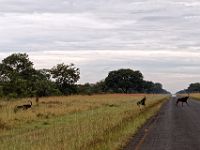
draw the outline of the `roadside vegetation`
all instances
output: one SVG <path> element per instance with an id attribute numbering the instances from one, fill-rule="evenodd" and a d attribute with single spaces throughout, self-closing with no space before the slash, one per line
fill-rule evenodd
<path id="1" fill-rule="evenodd" d="M 182 96 L 187 96 L 188 94 L 189 93 L 190 93 L 190 97 L 195 99 L 196 100 L 200 100 L 200 83 L 196 82 L 197 83 L 191 83 L 188 87 L 187 89 L 182 90 L 176 93 L 179 95 Z"/>
<path id="2" fill-rule="evenodd" d="M 200 100 L 200 93 L 193 93 L 189 95 L 191 96 L 190 97 L 194 98 L 196 100 Z"/>
<path id="3" fill-rule="evenodd" d="M 177 94 L 181 94 L 194 93 L 200 93 L 200 83 L 196 82 L 198 83 L 192 83 L 188 86 L 189 87 L 185 89 L 177 92 Z"/>
<path id="4" fill-rule="evenodd" d="M 73 64 L 66 64 L 62 63 L 56 65 L 51 68 L 37 69 L 34 68 L 34 63 L 31 61 L 26 53 L 15 53 L 17 54 L 12 54 L 1 61 L 0 66 L 0 97 L 5 97 L 8 99 L 16 98 L 33 97 L 57 96 L 66 95 L 82 94 L 83 95 L 101 94 L 110 93 L 152 93 L 156 94 L 165 93 L 169 93 L 163 89 L 162 84 L 144 80 L 143 74 L 137 70 L 133 70 L 128 68 L 115 70 L 109 72 L 107 77 L 96 83 L 77 84 L 80 78 L 80 69 Z"/>
<path id="5" fill-rule="evenodd" d="M 103 150 L 113 150 L 122 148 L 127 142 L 146 121 L 158 111 L 163 103 L 168 99 L 168 95 L 147 95 L 146 107 L 140 111 L 136 104 L 138 100 L 142 99 L 144 95 L 142 94 L 107 94 L 103 95 L 83 96 L 64 96 L 40 98 L 39 102 L 35 103 L 35 99 L 27 98 L 11 101 L 0 100 L 0 149 L 13 150 L 13 149 L 28 150 L 52 150 L 56 149 L 77 150 L 88 150 L 92 149 Z M 32 101 L 33 105 L 31 109 L 18 111 L 16 114 L 13 110 L 16 105 L 27 103 L 28 99 Z"/>

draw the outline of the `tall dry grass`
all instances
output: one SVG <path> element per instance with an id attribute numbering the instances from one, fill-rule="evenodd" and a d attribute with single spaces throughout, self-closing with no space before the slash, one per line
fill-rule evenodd
<path id="1" fill-rule="evenodd" d="M 133 135 L 142 124 L 150 117 L 158 111 L 162 103 L 167 99 L 167 95 L 147 95 L 147 107 L 141 112 L 136 105 L 136 102 L 144 96 L 142 95 L 134 95 L 115 94 L 111 95 L 78 96 L 41 98 L 37 104 L 34 99 L 23 99 L 10 102 L 0 101 L 0 149 L 8 149 L 30 150 L 34 149 L 49 150 L 59 149 L 74 150 L 82 150 L 97 149 L 101 150 L 106 149 L 120 149 L 127 141 L 129 137 Z M 13 110 L 16 105 L 27 103 L 28 100 L 33 101 L 33 107 L 26 111 L 19 111 L 15 114 Z"/>
<path id="2" fill-rule="evenodd" d="M 190 93 L 190 97 L 191 97 L 197 100 L 200 100 L 200 93 L 192 93 L 191 95 Z"/>

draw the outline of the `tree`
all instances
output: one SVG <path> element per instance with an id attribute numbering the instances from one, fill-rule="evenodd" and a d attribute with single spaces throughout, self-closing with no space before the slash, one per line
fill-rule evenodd
<path id="1" fill-rule="evenodd" d="M 192 93 L 199 93 L 200 91 L 200 83 L 191 83 L 188 88 L 177 92 L 177 94 L 181 94 Z"/>
<path id="2" fill-rule="evenodd" d="M 106 86 L 110 89 L 115 92 L 120 92 L 127 93 L 132 91 L 136 91 L 136 92 L 140 91 L 142 86 L 143 80 L 143 76 L 141 72 L 139 71 L 134 71 L 130 69 L 120 69 L 118 70 L 109 72 L 109 73 L 105 80 Z"/>
<path id="3" fill-rule="evenodd" d="M 94 93 L 106 93 L 108 91 L 107 87 L 105 83 L 105 80 L 101 80 L 101 81 L 95 83 L 93 87 L 94 88 L 93 92 L 94 90 Z"/>
<path id="4" fill-rule="evenodd" d="M 76 92 L 76 87 L 75 83 L 79 80 L 80 76 L 80 72 L 78 67 L 77 69 L 74 65 L 75 64 L 66 65 L 63 63 L 61 64 L 59 64 L 51 69 L 52 78 L 54 78 L 59 89 L 63 94 L 70 94 Z"/>
<path id="5" fill-rule="evenodd" d="M 190 92 L 196 93 L 194 92 L 200 92 L 200 83 L 191 83 L 188 88 L 187 90 Z"/>
<path id="6" fill-rule="evenodd" d="M 184 89 L 179 91 L 175 94 L 184 94 L 188 93 L 188 89 Z"/>
<path id="7" fill-rule="evenodd" d="M 61 92 L 57 88 L 55 83 L 50 81 L 51 80 L 38 80 L 35 82 L 36 88 L 35 86 L 35 91 L 34 91 L 36 96 L 39 97 L 50 96 L 61 95 Z"/>
<path id="8" fill-rule="evenodd" d="M 17 54 L 13 54 L 4 59 L 3 60 L 1 64 L 1 76 L 6 76 L 11 79 L 17 75 L 18 76 L 22 76 L 27 74 L 25 73 L 33 69 L 33 63 L 29 60 L 28 55 L 24 53 L 25 54 L 18 53 Z"/>
<path id="9" fill-rule="evenodd" d="M 154 83 L 153 92 L 154 93 L 162 93 L 163 91 L 162 84 L 158 83 Z"/>
<path id="10" fill-rule="evenodd" d="M 86 83 L 82 85 L 80 83 L 78 86 L 78 93 L 81 94 L 85 94 L 90 95 L 94 93 L 93 90 L 93 85 L 89 83 Z"/>
<path id="11" fill-rule="evenodd" d="M 78 87 L 78 93 L 81 94 L 85 94 L 89 95 L 94 94 L 100 94 L 105 93 L 107 92 L 107 88 L 105 84 L 105 81 L 103 80 L 100 81 L 95 83 L 91 83 L 79 84 Z"/>
<path id="12" fill-rule="evenodd" d="M 23 54 L 19 53 L 17 54 L 13 54 L 5 58 L 0 65 L 0 82 L 1 90 L 3 94 L 9 97 L 22 97 L 43 96 L 48 96 L 52 94 L 58 95 L 60 91 L 56 88 L 55 84 L 50 80 L 50 73 L 48 69 L 37 70 L 33 68 L 33 64 L 29 59 L 27 54 Z"/>
<path id="13" fill-rule="evenodd" d="M 153 93 L 154 91 L 154 83 L 151 81 L 144 81 L 143 84 L 143 92 L 146 93 Z"/>
<path id="14" fill-rule="evenodd" d="M 28 94 L 29 84 L 29 80 L 32 76 L 32 73 L 36 71 L 35 70 L 33 67 L 33 64 L 29 59 L 27 54 L 23 54 L 19 53 L 17 54 L 13 54 L 9 56 L 2 60 L 2 62 L 0 65 L 0 80 L 3 86 L 3 90 L 6 95 L 12 94 L 11 95 L 23 96 L 27 96 Z"/>

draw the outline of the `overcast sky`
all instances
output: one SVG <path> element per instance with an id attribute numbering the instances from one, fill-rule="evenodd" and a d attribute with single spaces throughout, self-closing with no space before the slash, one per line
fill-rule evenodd
<path id="1" fill-rule="evenodd" d="M 110 70 L 122 68 L 131 68 L 134 70 L 139 70 L 143 73 L 145 80 L 151 80 L 155 82 L 161 82 L 167 90 L 174 92 L 186 88 L 192 82 L 200 82 L 200 1 L 196 0 L 39 0 L 0 0 L 0 61 L 11 53 L 24 52 L 28 53 L 36 68 L 50 68 L 55 65 L 62 62 L 69 63 L 74 63 L 81 71 L 81 83 L 98 81 L 106 77 Z"/>

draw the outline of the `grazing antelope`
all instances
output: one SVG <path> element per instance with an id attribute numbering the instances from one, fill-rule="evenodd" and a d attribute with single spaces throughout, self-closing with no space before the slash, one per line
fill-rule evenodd
<path id="1" fill-rule="evenodd" d="M 178 106 L 178 103 L 181 102 L 182 102 L 182 107 L 184 102 L 185 103 L 188 105 L 189 105 L 187 101 L 188 101 L 189 97 L 189 93 L 188 96 L 180 98 L 178 98 L 176 102 L 176 106 Z"/>
<path id="2" fill-rule="evenodd" d="M 142 105 L 145 106 L 146 96 L 143 96 L 145 97 L 141 100 L 137 102 L 137 105 L 140 109 L 141 110 L 140 106 Z"/>
<path id="3" fill-rule="evenodd" d="M 32 102 L 30 101 L 29 100 L 30 104 L 27 104 L 15 106 L 14 110 L 15 114 L 18 110 L 23 109 L 21 110 L 26 110 L 32 107 Z"/>

